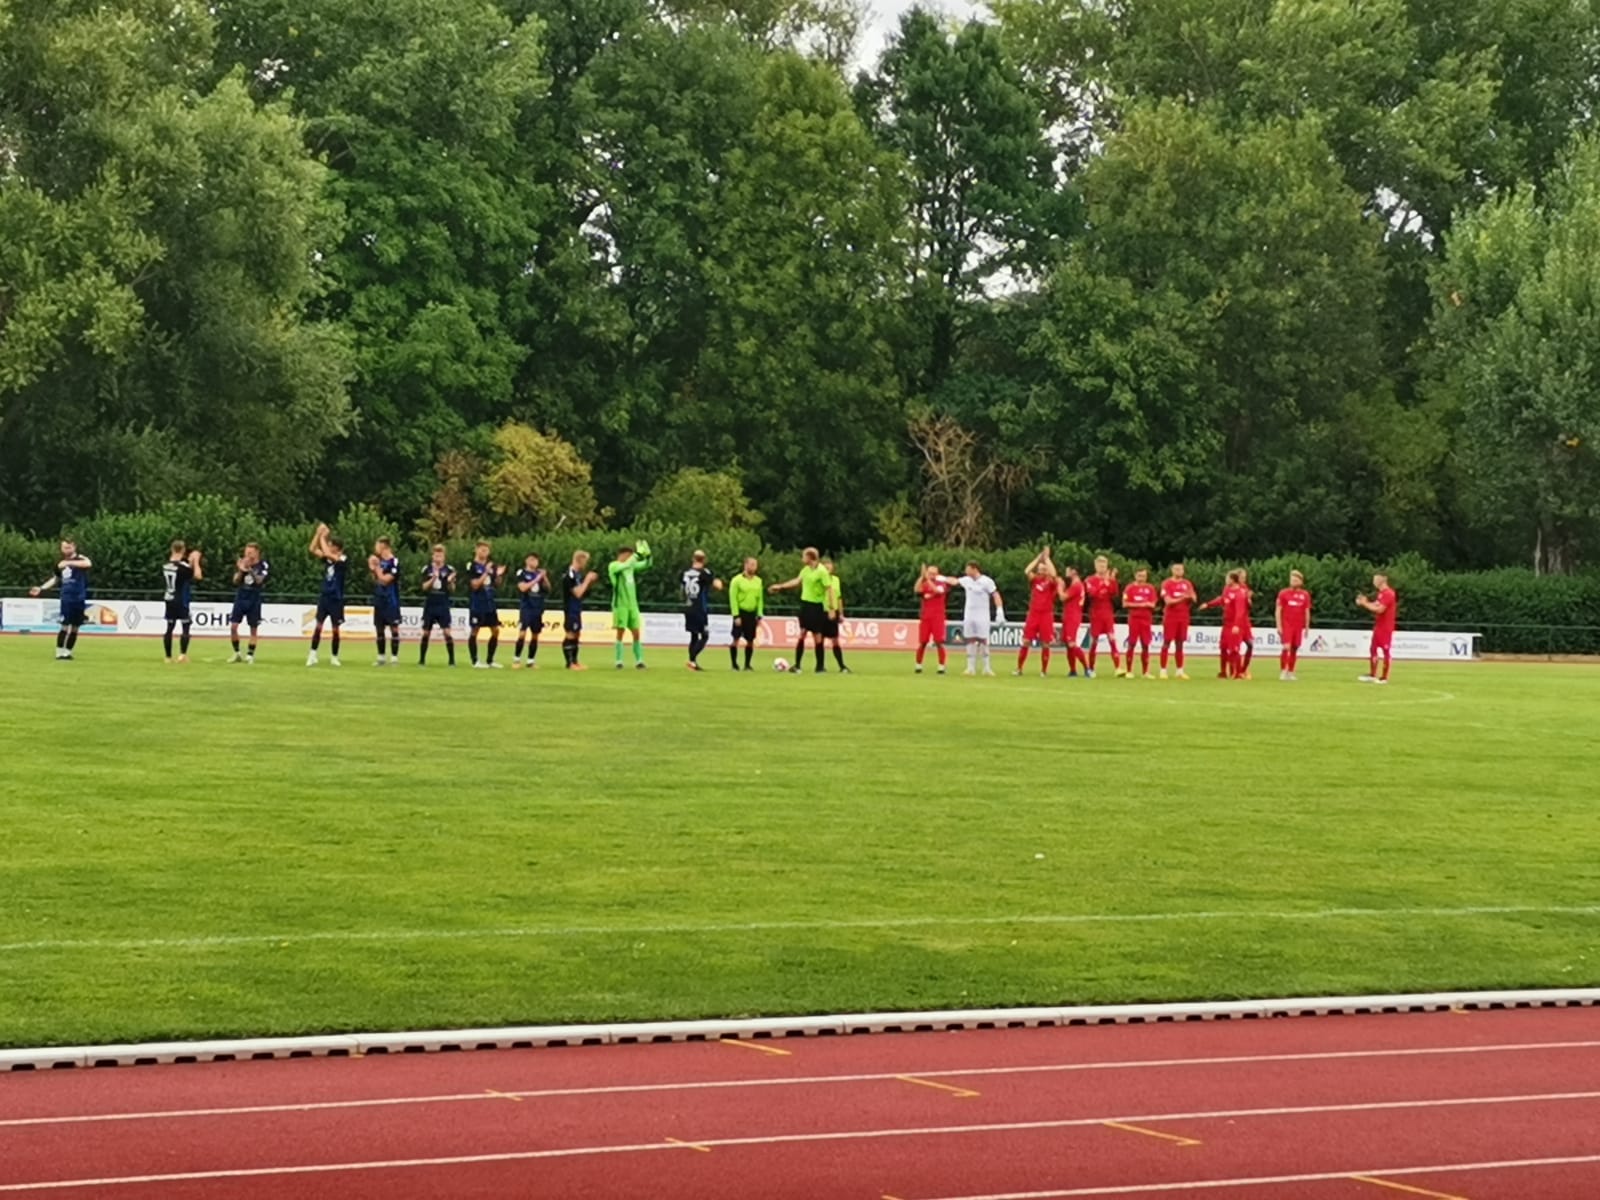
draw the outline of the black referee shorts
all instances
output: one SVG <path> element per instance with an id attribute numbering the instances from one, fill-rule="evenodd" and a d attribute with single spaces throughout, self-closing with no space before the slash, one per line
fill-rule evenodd
<path id="1" fill-rule="evenodd" d="M 827 618 L 823 604 L 819 602 L 801 601 L 799 613 L 800 625 L 803 632 L 815 634 L 826 634 Z"/>
<path id="2" fill-rule="evenodd" d="M 757 639 L 761 618 L 758 614 L 751 612 L 742 612 L 735 615 L 733 630 L 733 641 L 743 640 L 752 643 Z"/>

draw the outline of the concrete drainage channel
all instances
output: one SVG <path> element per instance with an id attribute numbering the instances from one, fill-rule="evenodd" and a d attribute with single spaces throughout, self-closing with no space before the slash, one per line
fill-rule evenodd
<path id="1" fill-rule="evenodd" d="M 1077 1006 L 906 1013 L 846 1014 L 799 1017 L 468 1029 L 0 1050 L 0 1072 L 99 1067 L 494 1050 L 857 1035 L 1349 1015 L 1471 1011 L 1600 1006 L 1600 988 L 1462 992 L 1113 1006 Z"/>

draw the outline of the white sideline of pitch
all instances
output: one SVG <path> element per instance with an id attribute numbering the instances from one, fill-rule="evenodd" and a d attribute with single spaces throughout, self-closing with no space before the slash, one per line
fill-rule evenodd
<path id="1" fill-rule="evenodd" d="M 1600 988 L 1477 991 L 1128 1005 L 1068 1006 L 764 1018 L 371 1033 L 0 1050 L 0 1071 L 191 1062 L 592 1045 L 759 1039 L 875 1033 L 1149 1023 L 1323 1015 L 1581 1007 L 1600 1006 Z"/>
<path id="2" fill-rule="evenodd" d="M 1210 910 L 1127 913 L 1028 914 L 1001 916 L 947 916 L 769 921 L 738 923 L 675 923 L 644 926 L 573 925 L 464 929 L 318 930 L 264 934 L 226 934 L 165 938 L 123 938 L 45 939 L 0 943 L 0 953 L 84 950 L 199 949 L 271 944 L 491 940 L 581 937 L 732 934 L 743 933 L 979 927 L 1019 925 L 1060 926 L 1242 920 L 1297 921 L 1381 918 L 1507 916 L 1600 916 L 1600 905 L 1486 905 L 1378 908 L 1354 907 L 1296 910 Z"/>

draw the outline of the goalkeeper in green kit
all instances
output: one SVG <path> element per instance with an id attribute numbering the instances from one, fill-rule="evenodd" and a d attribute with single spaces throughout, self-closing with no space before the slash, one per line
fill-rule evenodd
<path id="1" fill-rule="evenodd" d="M 613 623 L 616 638 L 614 654 L 615 669 L 623 669 L 623 643 L 625 633 L 631 633 L 633 657 L 636 669 L 645 669 L 641 639 L 642 619 L 637 597 L 636 572 L 651 566 L 649 546 L 641 539 L 636 546 L 624 546 L 617 551 L 616 559 L 608 567 L 609 580 L 612 591 L 612 605 Z"/>

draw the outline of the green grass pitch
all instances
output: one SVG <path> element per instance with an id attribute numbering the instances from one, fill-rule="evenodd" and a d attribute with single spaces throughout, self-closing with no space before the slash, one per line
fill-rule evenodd
<path id="1" fill-rule="evenodd" d="M 587 648 L 588 674 L 562 673 L 554 645 L 538 673 L 415 667 L 373 670 L 371 644 L 347 647 L 343 670 L 305 669 L 303 644 L 266 643 L 257 666 L 225 666 L 222 642 L 200 641 L 188 667 L 164 666 L 156 641 L 82 640 L 75 663 L 55 663 L 49 638 L 0 638 L 5 769 L 0 775 L 0 1044 L 391 1028 L 1600 983 L 1600 786 L 1596 786 L 1600 672 L 1588 667 L 1400 664 L 1388 690 L 1357 685 L 1358 664 L 1304 663 L 1299 685 L 1279 684 L 1271 661 L 1249 683 L 1037 679 L 971 679 L 912 675 L 906 655 L 857 653 L 854 677 L 799 677 L 731 673 L 718 646 L 700 677 L 683 671 L 681 652 L 651 649 L 649 672 L 611 671 L 609 649 Z"/>

